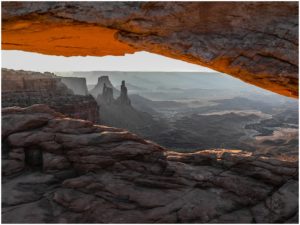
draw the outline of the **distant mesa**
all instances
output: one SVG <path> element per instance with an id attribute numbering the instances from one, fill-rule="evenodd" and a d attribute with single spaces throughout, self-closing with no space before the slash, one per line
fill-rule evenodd
<path id="1" fill-rule="evenodd" d="M 96 101 L 91 95 L 87 95 L 87 91 L 85 79 L 71 78 L 67 79 L 60 77 L 48 72 L 42 73 L 27 71 L 18 71 L 6 69 L 2 69 L 2 94 L 1 98 L 2 102 L 2 107 L 13 107 L 11 106 L 27 107 L 36 104 L 46 104 L 51 108 L 57 111 L 74 118 L 83 119 L 95 122 L 99 122 L 99 109 Z"/>

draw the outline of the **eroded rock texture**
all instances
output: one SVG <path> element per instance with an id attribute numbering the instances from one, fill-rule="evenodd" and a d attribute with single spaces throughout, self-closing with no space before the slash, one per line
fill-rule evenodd
<path id="1" fill-rule="evenodd" d="M 76 2 L 3 2 L 2 7 L 2 49 L 15 49 L 38 52 L 48 54 L 69 56 L 74 55 L 91 55 L 95 56 L 112 55 L 121 55 L 143 50 L 205 66 L 234 76 L 242 80 L 266 89 L 288 96 L 298 97 L 298 2 L 188 2 Z"/>
<path id="2" fill-rule="evenodd" d="M 283 222 L 298 223 L 298 161 L 287 161 L 236 150 L 214 150 L 191 153 L 178 153 L 166 150 L 125 130 L 96 125 L 84 120 L 72 119 L 53 111 L 45 105 L 36 105 L 26 108 L 13 107 L 2 109 L 2 222 L 7 223 L 162 223 L 219 223 L 266 223 Z"/>
<path id="3" fill-rule="evenodd" d="M 97 103 L 91 95 L 80 95 L 76 94 L 61 81 L 61 78 L 51 73 L 42 73 L 26 71 L 19 71 L 4 69 L 2 69 L 2 93 L 1 97 L 2 101 L 2 107 L 18 106 L 25 107 L 35 104 L 46 104 L 58 111 L 72 117 L 89 120 L 95 122 L 99 121 L 99 111 Z M 76 92 L 81 91 L 78 88 Z M 68 85 L 70 85 L 69 81 Z"/>

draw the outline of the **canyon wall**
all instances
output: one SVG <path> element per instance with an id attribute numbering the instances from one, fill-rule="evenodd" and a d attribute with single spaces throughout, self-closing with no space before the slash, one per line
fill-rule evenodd
<path id="1" fill-rule="evenodd" d="M 43 74 L 38 72 L 25 71 L 19 70 L 19 71 L 2 68 L 1 73 L 2 81 L 2 85 L 1 90 L 3 94 L 7 93 L 23 91 L 30 92 L 42 92 L 46 94 L 48 91 L 55 92 L 68 95 L 73 94 L 72 90 L 68 89 L 68 87 L 60 82 L 60 78 L 56 76 L 52 73 L 47 72 Z"/>
<path id="2" fill-rule="evenodd" d="M 244 81 L 286 96 L 298 97 L 298 2 L 293 2 L 2 2 L 2 49 L 8 49 L 29 51 L 52 55 L 77 56 L 88 56 L 122 55 L 139 51 L 147 51 L 201 65 L 222 72 L 229 74 Z"/>
<path id="3" fill-rule="evenodd" d="M 88 91 L 86 82 L 86 78 L 70 77 L 61 77 L 61 82 L 65 84 L 67 87 L 73 91 L 75 95 L 88 95 Z"/>
<path id="4" fill-rule="evenodd" d="M 79 118 L 92 121 L 97 122 L 99 118 L 99 110 L 96 102 L 91 95 L 75 95 L 72 90 L 68 88 L 65 84 L 61 82 L 61 78 L 50 73 L 42 73 L 26 71 L 17 71 L 5 69 L 2 69 L 2 107 L 20 106 L 23 107 L 29 106 L 35 104 L 47 104 L 52 108 L 73 118 Z"/>
<path id="5" fill-rule="evenodd" d="M 258 155 L 238 150 L 227 150 L 221 149 L 202 151 L 191 153 L 179 153 L 170 151 L 143 139 L 125 130 L 97 125 L 87 121 L 68 118 L 44 105 L 36 105 L 26 108 L 15 107 L 2 109 L 2 223 L 9 223 L 285 223 L 298 223 L 298 161 Z"/>

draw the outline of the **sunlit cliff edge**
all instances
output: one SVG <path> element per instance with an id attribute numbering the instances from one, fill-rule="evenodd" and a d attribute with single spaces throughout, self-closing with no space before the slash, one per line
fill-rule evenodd
<path id="1" fill-rule="evenodd" d="M 244 81 L 286 96 L 298 97 L 298 2 L 198 2 L 186 3 L 180 2 L 174 3 L 158 2 L 2 2 L 2 48 L 29 51 L 52 55 L 77 56 L 88 56 L 122 55 L 139 51 L 147 51 L 205 66 L 221 72 L 227 73 Z"/>

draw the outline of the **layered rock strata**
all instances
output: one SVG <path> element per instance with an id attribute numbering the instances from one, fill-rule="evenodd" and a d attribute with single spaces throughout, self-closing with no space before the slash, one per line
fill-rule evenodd
<path id="1" fill-rule="evenodd" d="M 79 118 L 89 120 L 95 122 L 99 121 L 99 111 L 97 103 L 91 95 L 83 96 L 85 95 L 74 95 L 73 91 L 67 87 L 64 83 L 61 82 L 61 78 L 50 73 L 41 73 L 25 71 L 18 71 L 2 69 L 2 107 L 18 106 L 23 107 L 29 106 L 35 104 L 46 104 L 57 111 L 75 118 Z"/>
<path id="2" fill-rule="evenodd" d="M 293 161 L 260 155 L 256 155 L 238 150 L 213 150 L 190 153 L 178 153 L 170 151 L 143 139 L 125 130 L 92 124 L 87 121 L 68 118 L 44 105 L 36 105 L 26 108 L 13 107 L 2 109 L 2 222 L 7 223 L 201 223 L 298 223 L 298 161 Z"/>
<path id="3" fill-rule="evenodd" d="M 2 48 L 7 49 L 31 51 L 45 54 L 71 56 L 82 55 L 102 56 L 109 55 L 122 55 L 139 51 L 148 51 L 208 67 L 221 72 L 229 74 L 244 81 L 286 96 L 298 97 L 298 2 L 171 2 L 9 2 L 3 2 L 2 7 Z"/>

